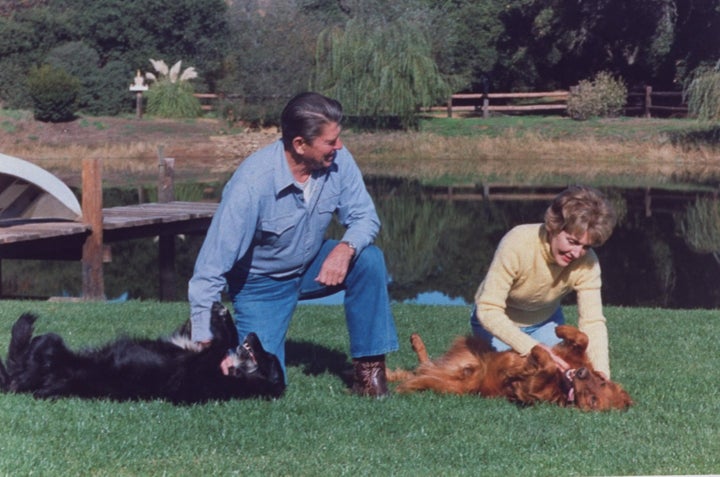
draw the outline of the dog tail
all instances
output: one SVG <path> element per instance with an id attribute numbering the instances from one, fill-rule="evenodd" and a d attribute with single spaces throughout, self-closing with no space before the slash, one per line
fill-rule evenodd
<path id="1" fill-rule="evenodd" d="M 9 375 L 1 359 L 0 361 L 0 391 L 6 392 L 8 390 L 10 379 Z"/>
<path id="2" fill-rule="evenodd" d="M 12 327 L 10 344 L 7 359 L 7 365 L 6 374 L 13 374 L 21 365 L 24 355 L 27 353 L 34 330 L 34 324 L 38 317 L 29 313 L 22 314 Z"/>

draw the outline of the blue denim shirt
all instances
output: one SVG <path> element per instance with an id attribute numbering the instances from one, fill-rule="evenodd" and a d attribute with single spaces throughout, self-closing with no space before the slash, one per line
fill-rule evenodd
<path id="1" fill-rule="evenodd" d="M 196 261 L 188 292 L 194 340 L 201 341 L 211 338 L 209 325 L 212 302 L 219 300 L 229 278 L 250 273 L 279 278 L 301 275 L 319 250 L 325 237 L 326 230 L 334 213 L 346 228 L 343 239 L 355 245 L 357 255 L 374 240 L 379 230 L 380 224 L 372 199 L 367 191 L 360 171 L 350 152 L 344 147 L 337 152 L 333 164 L 327 169 L 315 174 L 312 195 L 308 204 L 304 199 L 302 190 L 296 185 L 284 152 L 282 141 L 278 140 L 253 154 L 243 161 L 224 188 L 222 197 Z"/>

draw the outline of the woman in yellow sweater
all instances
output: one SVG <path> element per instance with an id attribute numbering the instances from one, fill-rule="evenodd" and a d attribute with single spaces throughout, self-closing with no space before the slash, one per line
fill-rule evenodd
<path id="1" fill-rule="evenodd" d="M 487 273 L 476 294 L 471 323 L 474 334 L 485 337 L 497 351 L 513 349 L 521 354 L 528 354 L 534 345 L 540 344 L 549 349 L 560 340 L 555 335 L 555 328 L 565 321 L 560 305 L 562 297 L 576 291 L 579 318 L 578 327 L 589 336 L 588 355 L 595 368 L 610 377 L 607 327 L 602 310 L 600 265 L 592 248 L 602 245 L 609 238 L 616 223 L 616 216 L 612 207 L 599 191 L 585 186 L 573 186 L 560 193 L 546 210 L 544 224 L 527 224 L 514 227 L 501 240 Z M 555 357 L 561 367 L 563 361 Z"/>

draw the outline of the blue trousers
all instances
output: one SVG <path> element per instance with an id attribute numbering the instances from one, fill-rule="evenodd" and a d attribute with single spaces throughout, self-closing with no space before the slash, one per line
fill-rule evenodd
<path id="1" fill-rule="evenodd" d="M 345 290 L 344 306 L 350 345 L 350 354 L 352 358 L 381 355 L 397 350 L 399 345 L 387 287 L 389 279 L 382 250 L 372 245 L 367 247 L 353 260 L 343 285 L 334 287 L 327 287 L 315 281 L 323 262 L 333 248 L 339 243 L 335 240 L 327 240 L 303 275 L 282 279 L 277 279 L 251 273 L 241 279 L 228 279 L 229 292 L 234 306 L 236 324 L 241 340 L 251 332 L 255 332 L 266 350 L 277 355 L 285 370 L 285 340 L 291 319 L 299 300 L 323 297 Z"/>
<path id="2" fill-rule="evenodd" d="M 541 343 L 551 347 L 563 340 L 556 336 L 555 332 L 555 328 L 560 325 L 565 323 L 564 315 L 561 308 L 560 307 L 546 320 L 537 324 L 519 328 L 519 329 L 529 335 Z M 500 340 L 483 327 L 478 320 L 475 307 L 473 307 L 470 322 L 472 329 L 474 335 L 484 338 L 488 342 L 495 351 L 504 351 L 512 349 L 507 344 Z"/>

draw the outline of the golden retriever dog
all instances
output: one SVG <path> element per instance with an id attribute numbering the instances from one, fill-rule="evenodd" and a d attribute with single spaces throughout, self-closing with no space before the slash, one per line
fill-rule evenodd
<path id="1" fill-rule="evenodd" d="M 411 335 L 411 343 L 420 363 L 414 371 L 399 369 L 386 371 L 388 380 L 399 383 L 395 390 L 399 393 L 407 393 L 425 390 L 432 390 L 439 393 L 466 394 L 478 394 L 485 397 L 502 397 L 522 405 L 530 405 L 540 402 L 548 402 L 563 406 L 574 406 L 585 411 L 600 411 L 614 409 L 625 409 L 633 403 L 628 393 L 618 384 L 608 379 L 601 373 L 594 370 L 586 354 L 588 336 L 573 326 L 561 325 L 556 328 L 556 335 L 563 340 L 552 348 L 554 353 L 566 361 L 571 368 L 564 372 L 557 366 L 548 352 L 540 346 L 535 346 L 526 357 L 512 351 L 494 352 L 485 340 L 472 336 L 456 338 L 448 352 L 432 361 L 419 334 Z"/>

